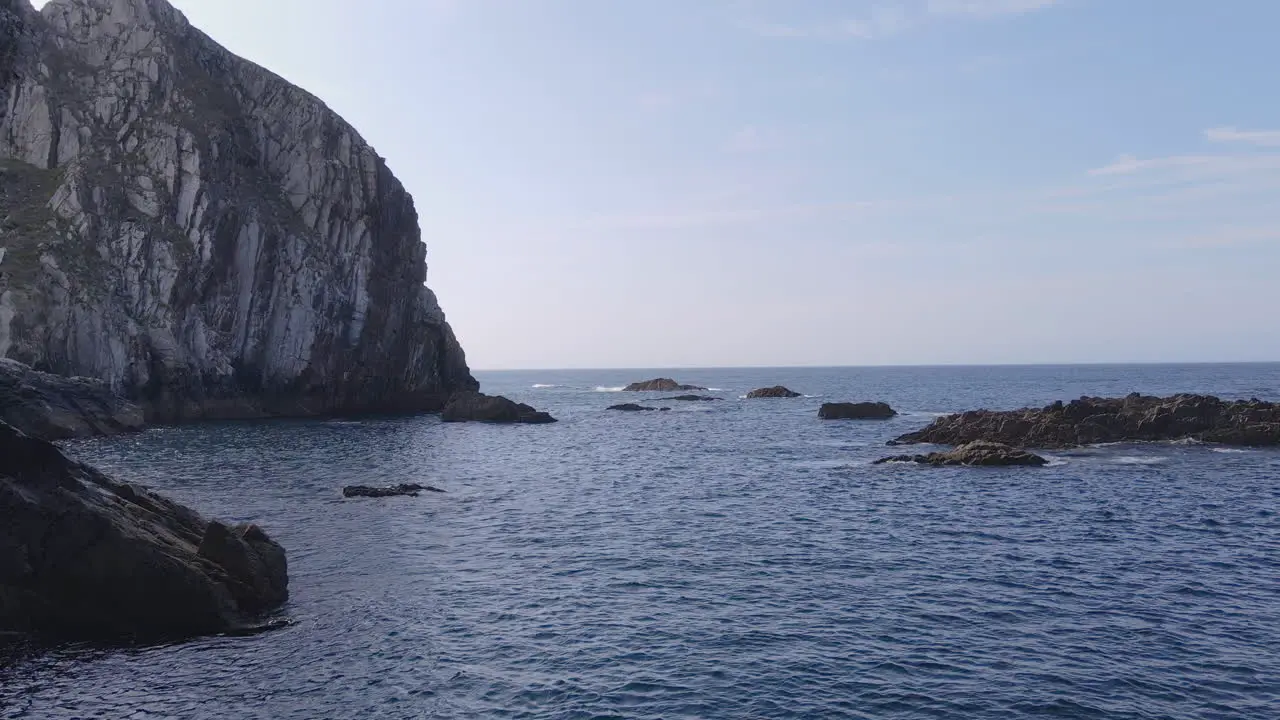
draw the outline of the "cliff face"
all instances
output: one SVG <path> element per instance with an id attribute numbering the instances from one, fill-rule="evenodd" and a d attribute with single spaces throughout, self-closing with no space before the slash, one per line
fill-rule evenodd
<path id="1" fill-rule="evenodd" d="M 0 0 L 0 355 L 55 373 L 99 378 L 143 406 L 151 420 L 366 411 L 436 411 L 453 391 L 475 389 L 465 358 L 426 280 L 425 254 L 412 198 L 355 130 L 316 98 L 214 43 L 164 0 L 53 0 L 38 13 L 23 0 Z"/>

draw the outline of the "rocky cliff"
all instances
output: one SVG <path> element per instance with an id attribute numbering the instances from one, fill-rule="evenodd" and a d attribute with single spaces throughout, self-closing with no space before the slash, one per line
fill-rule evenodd
<path id="1" fill-rule="evenodd" d="M 412 198 L 359 134 L 315 97 L 217 45 L 164 0 L 51 0 L 39 13 L 24 0 L 0 0 L 0 355 L 59 375 L 95 377 L 142 405 L 150 421 L 284 414 L 439 410 L 452 391 L 476 389 L 461 349 L 426 283 L 425 251 Z"/>

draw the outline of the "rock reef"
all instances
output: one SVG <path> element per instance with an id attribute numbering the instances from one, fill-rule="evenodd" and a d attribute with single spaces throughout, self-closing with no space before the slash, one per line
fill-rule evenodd
<path id="1" fill-rule="evenodd" d="M 1280 446 L 1280 404 L 1258 400 L 1228 401 L 1205 395 L 1182 394 L 1161 398 L 1134 393 L 1124 398 L 1104 398 L 1084 397 L 1067 403 L 1056 402 L 1043 408 L 1006 411 L 977 410 L 939 418 L 922 430 L 906 434 L 889 443 L 893 445 L 920 443 L 958 445 L 979 439 L 1021 447 L 1054 449 L 1113 442 L 1190 440 L 1241 446 Z"/>
<path id="2" fill-rule="evenodd" d="M 254 524 L 231 526 L 203 519 L 192 510 L 141 487 L 117 482 L 91 467 L 69 460 L 55 445 L 27 436 L 8 424 L 0 423 L 0 598 L 0 633 L 13 632 L 73 639 L 164 639 L 244 630 L 289 598 L 285 551 Z"/>
<path id="3" fill-rule="evenodd" d="M 643 406 L 632 403 L 625 403 L 611 406 L 606 409 L 615 411 L 634 412 L 657 411 L 668 411 L 671 409 L 666 407 L 658 408 Z"/>
<path id="4" fill-rule="evenodd" d="M 861 402 L 857 403 L 825 403 L 820 407 L 818 415 L 821 419 L 830 420 L 859 419 L 888 419 L 894 417 L 898 414 L 891 406 L 882 402 Z"/>
<path id="5" fill-rule="evenodd" d="M 452 397 L 440 415 L 443 422 L 477 422 L 507 424 L 543 424 L 556 422 L 555 418 L 526 404 L 515 402 L 503 396 L 490 396 L 476 392 L 462 392 Z"/>
<path id="6" fill-rule="evenodd" d="M 708 389 L 698 386 L 681 384 L 670 378 L 659 378 L 651 380 L 633 383 L 624 387 L 622 391 L 631 392 L 665 392 L 688 391 L 704 391 Z"/>
<path id="7" fill-rule="evenodd" d="M 376 412 L 435 412 L 457 391 L 479 389 L 426 278 L 425 253 L 413 200 L 382 159 L 352 127 L 314 96 L 219 46 L 164 0 L 51 0 L 38 12 L 24 0 L 0 0 L 0 355 L 57 375 L 92 377 L 141 406 L 148 421 Z"/>
<path id="8" fill-rule="evenodd" d="M 144 423 L 142 409 L 118 397 L 103 382 L 86 378 L 68 378 L 35 371 L 26 366 L 11 360 L 0 359 L 0 420 L 35 438 L 53 440 L 115 434 L 140 430 Z"/>
<path id="9" fill-rule="evenodd" d="M 746 395 L 746 399 L 773 398 L 791 398 L 802 397 L 802 394 L 793 391 L 783 386 L 775 386 L 773 387 L 756 389 L 750 392 Z"/>
<path id="10" fill-rule="evenodd" d="M 873 464 L 883 464 L 897 462 L 908 462 L 936 466 L 1031 466 L 1036 467 L 1045 465 L 1049 462 L 1041 456 L 1000 443 L 976 441 L 961 445 L 949 451 L 910 455 L 900 455 L 877 460 Z"/>
<path id="11" fill-rule="evenodd" d="M 444 490 L 430 486 L 426 486 L 414 483 L 383 487 L 358 486 L 345 486 L 342 491 L 345 498 L 354 498 L 358 497 L 369 498 L 378 498 L 398 496 L 406 496 L 417 497 L 422 492 L 429 492 L 444 493 Z"/>
<path id="12" fill-rule="evenodd" d="M 658 398 L 657 401 L 698 402 L 704 402 L 721 401 L 721 398 L 691 394 L 662 398 Z"/>

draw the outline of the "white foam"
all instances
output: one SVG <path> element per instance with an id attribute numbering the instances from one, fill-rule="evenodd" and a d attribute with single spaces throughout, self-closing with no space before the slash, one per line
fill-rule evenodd
<path id="1" fill-rule="evenodd" d="M 709 387 L 708 386 L 707 391 L 719 392 L 723 392 L 727 391 L 726 389 L 713 387 Z"/>
<path id="2" fill-rule="evenodd" d="M 596 386 L 593 391 L 600 392 L 621 392 L 624 390 L 624 386 L 612 387 Z"/>
<path id="3" fill-rule="evenodd" d="M 531 386 L 536 389 L 541 389 L 561 387 L 561 386 L 553 384 L 546 384 L 536 383 Z"/>
<path id="4" fill-rule="evenodd" d="M 1212 451 L 1217 453 L 1234 454 L 1245 454 L 1253 452 L 1252 450 L 1237 448 L 1212 448 Z"/>
<path id="5" fill-rule="evenodd" d="M 1121 456 L 1114 459 L 1119 464 L 1148 466 L 1161 464 L 1167 461 L 1167 458 L 1155 456 Z"/>

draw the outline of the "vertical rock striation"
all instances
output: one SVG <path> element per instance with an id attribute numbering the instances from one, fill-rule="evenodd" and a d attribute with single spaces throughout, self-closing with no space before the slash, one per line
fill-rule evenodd
<path id="1" fill-rule="evenodd" d="M 52 0 L 38 13 L 24 0 L 0 0 L 0 355 L 60 375 L 94 377 L 142 405 L 150 421 L 376 411 L 438 411 L 452 392 L 477 389 L 462 351 L 426 281 L 425 252 L 412 199 L 382 160 L 354 129 L 313 96 L 217 45 L 164 0 Z"/>

